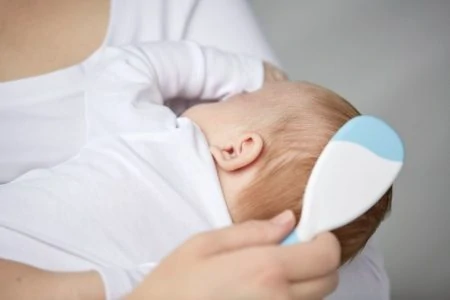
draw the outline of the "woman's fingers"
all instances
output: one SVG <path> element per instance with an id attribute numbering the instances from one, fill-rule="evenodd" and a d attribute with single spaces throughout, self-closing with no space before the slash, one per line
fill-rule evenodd
<path id="1" fill-rule="evenodd" d="M 337 284 L 337 269 L 339 262 L 339 245 L 335 237 L 330 233 L 322 234 L 310 242 L 292 246 L 275 245 L 292 230 L 295 222 L 292 212 L 287 212 L 269 221 L 250 222 L 202 234 L 182 245 L 158 265 L 133 293 L 130 299 L 215 299 L 219 300 L 244 299 L 267 299 L 306 300 L 321 299 L 333 291 Z"/>
<path id="2" fill-rule="evenodd" d="M 292 282 L 308 280 L 328 275 L 336 270 L 340 264 L 340 245 L 337 239 L 333 234 L 327 232 L 317 236 L 315 239 L 307 243 L 301 243 L 296 245 L 276 247 L 273 249 L 275 258 L 280 262 L 287 277 Z"/>
<path id="3" fill-rule="evenodd" d="M 334 272 L 324 277 L 319 278 L 294 284 L 290 288 L 290 294 L 293 299 L 297 299 L 302 300 L 306 299 L 310 300 L 315 299 L 322 299 L 329 294 L 335 290 L 338 284 L 338 272 L 334 270 Z"/>
<path id="4" fill-rule="evenodd" d="M 264 68 L 264 82 L 271 82 L 284 81 L 288 80 L 288 77 L 285 72 L 271 64 L 267 62 L 263 62 Z"/>
<path id="5" fill-rule="evenodd" d="M 196 252 L 202 256 L 222 253 L 252 246 L 278 243 L 292 230 L 295 224 L 295 218 L 292 211 L 286 211 L 269 221 L 252 221 L 215 231 L 201 234 L 196 236 L 190 241 L 191 245 Z"/>

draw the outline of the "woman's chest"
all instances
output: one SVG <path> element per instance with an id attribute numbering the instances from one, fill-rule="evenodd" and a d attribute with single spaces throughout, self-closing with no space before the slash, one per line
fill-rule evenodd
<path id="1" fill-rule="evenodd" d="M 39 1 L 17 0 L 0 0 L 0 82 L 4 82 L 47 73 L 73 65 L 81 62 L 100 46 L 105 36 L 108 24 L 109 10 L 109 0 L 76 1 L 72 0 L 47 0 Z"/>

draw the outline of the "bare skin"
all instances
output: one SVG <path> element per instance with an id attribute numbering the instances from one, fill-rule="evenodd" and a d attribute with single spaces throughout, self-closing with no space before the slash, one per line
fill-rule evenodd
<path id="1" fill-rule="evenodd" d="M 38 1 L 22 0 L 0 0 L 0 82 L 10 81 L 40 75 L 75 65 L 83 61 L 101 46 L 106 34 L 109 20 L 110 0 L 42 0 Z M 287 78 L 286 74 L 271 65 L 265 64 L 266 80 L 278 80 Z"/>
<path id="2" fill-rule="evenodd" d="M 51 72 L 77 64 L 85 59 L 100 47 L 106 33 L 109 17 L 109 0 L 82 0 L 78 1 L 66 0 L 42 0 L 38 1 L 22 0 L 0 0 L 0 82 L 10 81 Z"/>
<path id="3" fill-rule="evenodd" d="M 45 299 L 49 300 L 58 299 L 91 299 L 93 300 L 105 298 L 103 284 L 101 279 L 96 271 L 66 273 L 60 272 L 51 272 L 32 267 L 27 265 L 11 261 L 0 259 L 0 299 Z"/>

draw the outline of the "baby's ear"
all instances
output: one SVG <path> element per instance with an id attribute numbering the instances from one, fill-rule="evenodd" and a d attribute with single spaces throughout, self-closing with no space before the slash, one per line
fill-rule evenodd
<path id="1" fill-rule="evenodd" d="M 219 168 L 223 169 L 225 171 L 230 172 L 237 171 L 248 166 L 257 161 L 262 152 L 264 145 L 262 137 L 257 133 L 247 133 L 238 137 L 228 145 L 223 147 L 215 146 L 210 146 L 210 151 L 216 162 Z"/>

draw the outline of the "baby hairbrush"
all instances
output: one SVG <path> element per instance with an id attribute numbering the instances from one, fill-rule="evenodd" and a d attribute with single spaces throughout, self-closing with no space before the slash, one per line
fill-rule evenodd
<path id="1" fill-rule="evenodd" d="M 363 115 L 351 119 L 339 129 L 324 148 L 317 161 L 308 180 L 304 193 L 300 223 L 294 230 L 281 244 L 286 245 L 309 241 L 321 232 L 334 230 L 353 221 L 372 207 L 391 186 L 402 168 L 404 159 L 404 147 L 399 135 L 388 125 L 380 119 L 371 116 Z"/>

